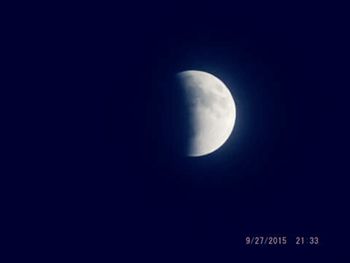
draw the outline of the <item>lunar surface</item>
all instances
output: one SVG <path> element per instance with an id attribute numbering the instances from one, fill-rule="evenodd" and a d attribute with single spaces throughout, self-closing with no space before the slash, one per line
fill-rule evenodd
<path id="1" fill-rule="evenodd" d="M 229 90 L 222 81 L 213 75 L 202 71 L 189 70 L 178 73 L 177 77 L 180 83 L 180 87 L 184 90 L 186 102 L 186 107 L 188 107 L 189 127 L 190 131 L 188 141 L 187 155 L 193 157 L 203 156 L 211 153 L 215 151 L 223 145 L 229 137 L 232 132 L 235 123 L 236 115 L 236 109 L 234 100 Z"/>

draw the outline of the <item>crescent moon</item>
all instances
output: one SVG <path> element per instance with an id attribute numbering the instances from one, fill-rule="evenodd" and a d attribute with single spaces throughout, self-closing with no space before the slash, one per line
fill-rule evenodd
<path id="1" fill-rule="evenodd" d="M 186 100 L 185 104 L 188 108 L 190 129 L 186 154 L 191 157 L 197 157 L 207 155 L 217 150 L 226 142 L 233 130 L 236 118 L 236 108 L 234 100 L 229 90 L 223 82 L 212 74 L 206 72 L 194 70 L 184 71 L 176 74 L 181 87 L 184 91 Z"/>

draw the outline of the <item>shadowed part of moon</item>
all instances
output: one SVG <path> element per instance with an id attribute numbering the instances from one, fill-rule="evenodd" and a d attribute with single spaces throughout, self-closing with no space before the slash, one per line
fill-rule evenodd
<path id="1" fill-rule="evenodd" d="M 183 105 L 186 110 L 182 111 L 188 115 L 182 117 L 187 119 L 187 131 L 184 135 L 188 136 L 186 139 L 187 146 L 186 153 L 189 156 L 202 156 L 211 153 L 221 147 L 229 137 L 233 129 L 236 115 L 235 103 L 230 92 L 223 82 L 214 76 L 206 72 L 190 70 L 178 73 L 177 76 L 178 84 L 185 100 Z"/>

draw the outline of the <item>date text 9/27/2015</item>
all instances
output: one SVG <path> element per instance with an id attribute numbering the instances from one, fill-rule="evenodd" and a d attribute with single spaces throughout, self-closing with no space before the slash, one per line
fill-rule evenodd
<path id="1" fill-rule="evenodd" d="M 320 240 L 319 236 L 296 236 L 290 237 L 281 235 L 281 236 L 277 235 L 275 236 L 246 236 L 245 239 L 245 245 L 250 246 L 285 246 L 287 245 L 304 246 L 308 245 L 313 246 L 319 246 L 320 244 Z"/>

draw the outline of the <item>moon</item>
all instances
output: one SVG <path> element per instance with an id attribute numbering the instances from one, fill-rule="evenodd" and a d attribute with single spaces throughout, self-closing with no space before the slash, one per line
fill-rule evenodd
<path id="1" fill-rule="evenodd" d="M 233 130 L 236 118 L 236 108 L 234 100 L 229 90 L 223 82 L 212 74 L 206 72 L 194 70 L 187 70 L 176 74 L 180 87 L 184 92 L 189 121 L 188 144 L 186 152 L 187 156 L 196 157 L 207 155 L 217 150 L 227 141 Z"/>

